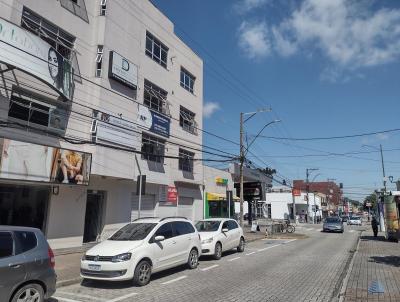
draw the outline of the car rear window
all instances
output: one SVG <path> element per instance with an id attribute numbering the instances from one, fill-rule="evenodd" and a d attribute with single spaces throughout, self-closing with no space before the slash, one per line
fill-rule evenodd
<path id="1" fill-rule="evenodd" d="M 37 246 L 37 239 L 36 235 L 32 232 L 22 231 L 17 231 L 15 232 L 14 232 L 16 240 L 18 241 L 19 245 L 18 253 L 23 253 L 33 249 Z"/>
<path id="2" fill-rule="evenodd" d="M 131 241 L 142 240 L 146 238 L 147 236 L 156 225 L 155 223 L 132 223 L 125 226 L 119 230 L 113 235 L 108 239 L 110 240 L 121 241 Z"/>
<path id="3" fill-rule="evenodd" d="M 341 219 L 339 218 L 326 218 L 325 222 L 328 223 L 340 223 L 341 221 Z"/>
<path id="4" fill-rule="evenodd" d="M 12 236 L 10 232 L 0 232 L 0 258 L 2 258 L 9 257 L 13 255 L 13 240 Z"/>

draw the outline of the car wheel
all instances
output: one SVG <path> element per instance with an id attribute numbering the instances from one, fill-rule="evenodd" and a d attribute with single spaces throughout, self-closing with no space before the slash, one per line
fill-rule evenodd
<path id="1" fill-rule="evenodd" d="M 243 237 L 241 237 L 240 240 L 238 247 L 237 246 L 237 251 L 241 253 L 242 252 L 244 252 L 245 246 L 245 241 Z"/>
<path id="2" fill-rule="evenodd" d="M 217 260 L 221 259 L 222 255 L 222 247 L 221 243 L 217 242 L 215 246 L 215 251 L 213 257 L 216 261 Z"/>
<path id="3" fill-rule="evenodd" d="M 15 302 L 21 302 L 25 301 L 36 302 L 43 302 L 44 300 L 44 292 L 43 288 L 39 285 L 34 283 L 30 284 L 28 284 L 19 289 L 14 295 L 12 300 L 10 301 Z"/>
<path id="4" fill-rule="evenodd" d="M 190 252 L 189 255 L 187 264 L 190 269 L 194 269 L 197 268 L 198 264 L 198 254 L 197 250 L 193 248 Z"/>
<path id="5" fill-rule="evenodd" d="M 142 260 L 136 267 L 135 269 L 134 276 L 133 280 L 135 284 L 139 286 L 143 286 L 147 285 L 150 281 L 151 274 L 151 270 L 152 268 L 150 263 L 146 260 Z"/>

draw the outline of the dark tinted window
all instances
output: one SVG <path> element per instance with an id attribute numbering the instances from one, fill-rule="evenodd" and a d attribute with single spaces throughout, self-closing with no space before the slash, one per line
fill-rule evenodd
<path id="1" fill-rule="evenodd" d="M 0 258 L 3 258 L 8 257 L 13 255 L 13 240 L 10 232 L 0 232 Z"/>
<path id="2" fill-rule="evenodd" d="M 129 241 L 141 240 L 145 239 L 147 236 L 156 225 L 155 223 L 132 223 L 125 226 L 118 231 L 112 236 L 108 239 L 110 240 L 121 241 L 126 241 L 131 240 Z"/>
<path id="3" fill-rule="evenodd" d="M 220 221 L 213 221 L 207 220 L 205 221 L 200 221 L 196 223 L 196 227 L 199 232 L 213 232 L 218 231 L 218 229 L 220 225 Z"/>
<path id="4" fill-rule="evenodd" d="M 236 222 L 232 220 L 228 221 L 227 222 L 229 231 L 230 230 L 232 230 L 238 228 L 238 226 Z"/>
<path id="5" fill-rule="evenodd" d="M 164 236 L 165 239 L 168 239 L 173 237 L 172 223 L 167 223 L 163 225 L 156 231 L 155 236 Z"/>
<path id="6" fill-rule="evenodd" d="M 32 249 L 36 247 L 37 245 L 37 240 L 36 235 L 32 232 L 28 232 L 18 231 L 14 233 L 17 241 L 18 241 L 19 245 L 19 253 L 23 253 Z"/>
<path id="7" fill-rule="evenodd" d="M 326 218 L 325 222 L 328 223 L 341 223 L 341 219 L 337 217 L 329 217 L 327 218 Z"/>
<path id="8" fill-rule="evenodd" d="M 222 229 L 229 229 L 228 226 L 228 221 L 225 221 L 222 226 Z"/>
<path id="9" fill-rule="evenodd" d="M 191 224 L 187 222 L 179 221 L 177 222 L 173 222 L 174 229 L 175 231 L 175 235 L 178 236 L 187 234 L 195 232 L 195 231 Z"/>

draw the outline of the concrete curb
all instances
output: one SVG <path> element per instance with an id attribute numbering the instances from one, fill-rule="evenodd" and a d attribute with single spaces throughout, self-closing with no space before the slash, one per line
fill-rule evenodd
<path id="1" fill-rule="evenodd" d="M 361 231 L 359 236 L 355 251 L 356 252 L 352 253 L 350 264 L 349 264 L 345 278 L 344 277 L 343 282 L 338 296 L 339 298 L 339 302 L 343 302 L 344 300 L 345 295 L 348 283 L 353 266 L 355 257 L 358 252 L 360 243 L 361 242 L 361 238 L 363 231 Z"/>
<path id="2" fill-rule="evenodd" d="M 83 279 L 80 277 L 75 278 L 66 280 L 58 281 L 56 284 L 56 288 L 59 288 L 75 284 L 80 283 Z"/>

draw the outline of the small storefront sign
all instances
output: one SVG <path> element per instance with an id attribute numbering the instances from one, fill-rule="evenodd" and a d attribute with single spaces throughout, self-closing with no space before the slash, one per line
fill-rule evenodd
<path id="1" fill-rule="evenodd" d="M 292 191 L 292 195 L 295 196 L 301 196 L 301 190 L 299 189 L 293 189 Z"/>
<path id="2" fill-rule="evenodd" d="M 138 77 L 138 69 L 136 65 L 124 57 L 120 55 L 114 51 L 110 51 L 110 60 L 109 73 L 109 77 L 114 79 L 131 88 L 137 89 Z"/>
<path id="3" fill-rule="evenodd" d="M 159 200 L 160 206 L 175 206 L 177 205 L 178 195 L 177 188 L 173 186 L 161 185 L 159 187 Z"/>
<path id="4" fill-rule="evenodd" d="M 168 186 L 167 199 L 168 202 L 171 202 L 176 204 L 178 199 L 178 192 L 176 187 L 172 186 Z"/>
<path id="5" fill-rule="evenodd" d="M 228 179 L 219 177 L 217 177 L 216 180 L 215 179 L 217 185 L 227 185 L 228 183 Z"/>

